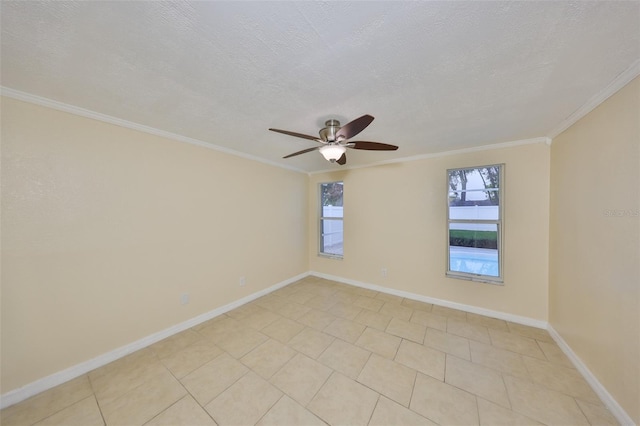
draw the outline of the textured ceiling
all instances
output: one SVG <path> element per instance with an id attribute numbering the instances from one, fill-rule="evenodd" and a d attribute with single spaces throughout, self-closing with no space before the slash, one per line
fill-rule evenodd
<path id="1" fill-rule="evenodd" d="M 190 138 L 305 171 L 338 169 L 315 152 L 284 160 L 281 156 L 313 146 L 315 142 L 266 131 L 270 126 L 316 136 L 325 119 L 336 118 L 345 123 L 366 113 L 377 119 L 355 139 L 384 142 L 401 146 L 396 152 L 348 151 L 348 166 L 546 136 L 640 60 L 640 1 L 564 2 L 162 2 L 1 2 L 1 82 L 2 86 Z"/>

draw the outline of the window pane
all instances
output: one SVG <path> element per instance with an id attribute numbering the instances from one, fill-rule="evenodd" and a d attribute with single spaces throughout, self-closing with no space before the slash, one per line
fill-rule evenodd
<path id="1" fill-rule="evenodd" d="M 330 183 L 325 183 L 321 184 L 321 193 L 322 217 L 343 217 L 343 182 L 332 182 Z"/>
<path id="2" fill-rule="evenodd" d="M 332 220 L 328 219 L 326 220 L 321 220 L 321 252 L 327 254 L 343 256 L 343 220 Z"/>
<path id="3" fill-rule="evenodd" d="M 500 211 L 498 203 L 498 193 L 491 191 L 475 191 L 463 193 L 465 200 L 463 200 L 458 196 L 450 191 L 449 196 L 449 219 L 456 220 L 496 220 L 500 219 L 499 214 Z"/>
<path id="4" fill-rule="evenodd" d="M 452 191 L 479 190 L 484 190 L 489 188 L 500 189 L 499 175 L 500 165 L 494 165 L 496 166 L 491 166 L 463 169 L 455 169 L 449 170 L 449 184 Z"/>
<path id="5" fill-rule="evenodd" d="M 476 220 L 499 220 L 500 190 L 500 165 L 463 169 L 456 169 L 448 170 L 449 190 L 448 194 L 449 204 L 449 219 Z"/>
<path id="6" fill-rule="evenodd" d="M 451 223 L 449 226 L 449 259 L 450 263 L 449 268 L 451 272 L 460 272 L 498 277 L 500 276 L 498 257 L 498 224 L 481 224 Z"/>

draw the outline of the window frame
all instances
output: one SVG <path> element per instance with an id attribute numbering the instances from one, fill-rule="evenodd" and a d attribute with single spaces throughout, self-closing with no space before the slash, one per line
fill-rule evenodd
<path id="1" fill-rule="evenodd" d="M 467 280 L 484 283 L 499 285 L 504 285 L 504 213 L 505 163 L 498 163 L 485 165 L 451 168 L 446 170 L 446 242 L 446 276 L 450 278 Z M 498 214 L 498 219 L 450 219 L 450 197 L 451 189 L 449 185 L 450 172 L 459 170 L 482 169 L 490 167 L 499 167 L 499 187 L 496 189 L 499 195 Z M 497 231 L 498 276 L 478 274 L 468 272 L 456 271 L 451 271 L 451 261 L 450 228 L 452 223 L 485 224 L 496 225 Z"/>
<path id="2" fill-rule="evenodd" d="M 335 180 L 337 181 L 318 182 L 318 256 L 323 257 L 341 260 L 344 258 L 344 180 Z M 324 211 L 322 186 L 329 184 L 334 184 L 339 182 L 343 187 L 343 212 L 341 217 L 332 216 L 323 216 Z M 343 253 L 341 254 L 323 252 L 324 246 L 324 221 L 328 221 L 342 221 L 343 227 Z"/>

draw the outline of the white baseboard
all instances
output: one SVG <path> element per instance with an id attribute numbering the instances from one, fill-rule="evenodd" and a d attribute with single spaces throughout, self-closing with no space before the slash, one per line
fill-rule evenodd
<path id="1" fill-rule="evenodd" d="M 593 373 L 592 373 L 561 336 L 551 325 L 548 325 L 547 330 L 564 353 L 570 360 L 576 368 L 582 375 L 605 405 L 618 421 L 621 425 L 628 426 L 636 425 L 632 419 L 600 382 Z"/>
<path id="2" fill-rule="evenodd" d="M 89 360 L 35 381 L 17 389 L 12 390 L 0 396 L 0 410 L 8 407 L 37 394 L 69 381 L 98 368 L 173 335 L 218 316 L 292 283 L 308 276 L 309 272 L 305 272 L 235 301 L 148 336 Z"/>
<path id="3" fill-rule="evenodd" d="M 358 281 L 313 271 L 310 271 L 310 275 L 351 285 L 401 297 L 450 308 L 512 322 L 537 328 L 547 329 L 548 322 L 531 318 L 483 308 L 425 296 L 404 291 Z"/>

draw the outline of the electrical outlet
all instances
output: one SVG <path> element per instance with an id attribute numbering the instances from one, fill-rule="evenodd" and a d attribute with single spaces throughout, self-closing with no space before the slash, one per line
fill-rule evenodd
<path id="1" fill-rule="evenodd" d="M 387 268 L 382 268 L 381 270 L 381 274 L 383 278 L 386 278 L 387 276 L 388 271 Z"/>
<path id="2" fill-rule="evenodd" d="M 239 278 L 239 285 L 241 286 L 245 286 L 246 282 L 246 278 L 243 276 Z"/>
<path id="3" fill-rule="evenodd" d="M 185 305 L 189 303 L 189 294 L 187 293 L 182 293 L 180 299 L 182 305 Z"/>

